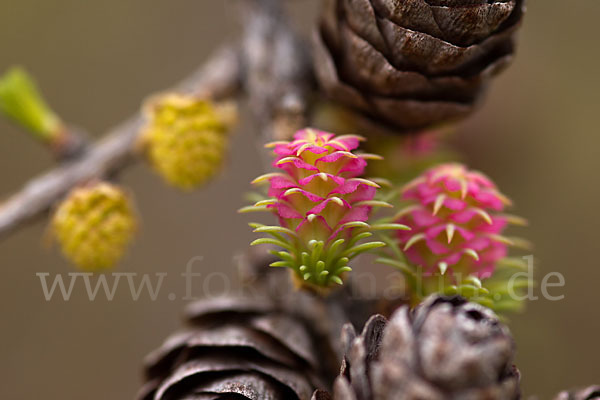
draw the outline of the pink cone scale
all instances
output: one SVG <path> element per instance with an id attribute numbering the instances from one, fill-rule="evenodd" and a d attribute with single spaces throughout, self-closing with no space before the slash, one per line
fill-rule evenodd
<path id="1" fill-rule="evenodd" d="M 253 244 L 271 243 L 284 249 L 274 253 L 282 259 L 271 265 L 277 267 L 288 267 L 292 269 L 297 282 L 302 286 L 326 288 L 336 284 L 342 284 L 344 275 L 351 270 L 348 264 L 350 260 L 359 254 L 372 249 L 385 246 L 383 242 L 374 241 L 365 243 L 361 241 L 372 236 L 371 229 L 398 229 L 405 228 L 395 224 L 368 225 L 368 220 L 374 207 L 390 206 L 386 203 L 374 200 L 379 185 L 375 182 L 362 177 L 368 161 L 381 158 L 376 155 L 355 153 L 363 138 L 353 135 L 337 136 L 333 134 L 308 128 L 295 133 L 293 141 L 275 142 L 267 145 L 277 155 L 272 166 L 279 171 L 267 174 L 254 180 L 253 184 L 268 183 L 268 200 L 261 201 L 240 211 L 270 211 L 278 217 L 279 226 L 266 226 L 258 224 L 251 224 L 255 231 L 270 234 L 272 237 L 257 239 Z"/>
<path id="2" fill-rule="evenodd" d="M 479 172 L 468 170 L 464 165 L 451 163 L 439 165 L 427 171 L 421 176 L 406 185 L 402 195 L 403 199 L 415 203 L 403 212 L 397 221 L 411 227 L 411 232 L 399 232 L 398 237 L 406 256 L 411 263 L 421 266 L 426 274 L 453 272 L 476 276 L 481 279 L 490 278 L 498 261 L 507 255 L 507 240 L 501 236 L 507 224 L 507 217 L 498 214 L 511 202 L 499 192 L 492 181 Z"/>
<path id="3" fill-rule="evenodd" d="M 402 199 L 410 204 L 399 213 L 395 221 L 410 227 L 410 231 L 398 231 L 397 238 L 407 262 L 412 268 L 417 267 L 422 279 L 421 295 L 442 291 L 448 293 L 465 290 L 469 293 L 458 293 L 468 296 L 492 296 L 496 294 L 496 299 L 504 298 L 507 285 L 493 281 L 496 293 L 488 293 L 484 280 L 490 282 L 500 264 L 505 263 L 509 246 L 518 244 L 513 240 L 502 235 L 509 223 L 522 224 L 523 220 L 517 217 L 503 214 L 504 209 L 510 204 L 510 200 L 500 192 L 492 181 L 481 173 L 467 169 L 463 164 L 449 163 L 433 167 L 405 186 L 402 193 Z"/>

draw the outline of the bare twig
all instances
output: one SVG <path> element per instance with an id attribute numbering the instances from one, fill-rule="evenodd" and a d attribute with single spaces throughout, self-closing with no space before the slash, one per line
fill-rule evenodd
<path id="1" fill-rule="evenodd" d="M 102 139 L 88 148 L 76 159 L 65 162 L 58 167 L 30 181 L 17 193 L 0 205 L 0 239 L 16 228 L 49 210 L 54 203 L 61 198 L 73 187 L 83 182 L 109 175 L 120 170 L 133 158 L 136 139 L 143 121 L 142 115 L 138 114 L 115 128 Z M 173 89 L 219 98 L 233 94 L 237 90 L 242 75 L 239 52 L 230 47 L 225 47 L 214 54 L 207 63 Z"/>
<path id="2" fill-rule="evenodd" d="M 258 127 L 266 140 L 287 139 L 298 129 L 306 125 L 308 109 L 308 97 L 313 85 L 309 56 L 306 45 L 291 28 L 282 8 L 284 2 L 280 0 L 248 0 L 248 11 L 244 17 L 246 21 L 243 50 L 245 66 L 245 86 Z"/>

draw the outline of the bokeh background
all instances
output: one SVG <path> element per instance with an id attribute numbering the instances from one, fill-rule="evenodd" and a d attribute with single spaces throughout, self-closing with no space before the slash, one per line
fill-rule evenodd
<path id="1" fill-rule="evenodd" d="M 566 277 L 566 286 L 551 293 L 564 294 L 566 299 L 556 302 L 541 300 L 529 304 L 526 313 L 511 317 L 510 324 L 518 345 L 517 362 L 523 374 L 524 393 L 548 400 L 558 389 L 600 381 L 599 352 L 600 321 L 598 240 L 600 229 L 600 137 L 598 127 L 600 82 L 597 22 L 600 6 L 597 0 L 531 0 L 522 35 L 518 57 L 512 67 L 495 82 L 483 109 L 461 126 L 456 142 L 469 164 L 488 173 L 516 203 L 515 213 L 529 218 L 531 225 L 524 234 L 533 240 L 539 276 L 556 270 Z M 133 190 L 143 222 L 140 235 L 118 271 L 146 273 L 169 272 L 156 302 L 145 296 L 135 303 L 123 285 L 112 302 L 101 297 L 90 303 L 81 284 L 77 286 L 70 301 L 45 301 L 36 272 L 65 273 L 74 271 L 52 248 L 44 248 L 45 220 L 26 227 L 0 243 L 0 399 L 129 399 L 140 385 L 140 365 L 143 356 L 179 326 L 185 286 L 179 275 L 193 256 L 205 257 L 194 269 L 206 276 L 214 271 L 233 276 L 232 258 L 253 237 L 236 211 L 244 202 L 241 196 L 260 169 L 251 123 L 238 128 L 228 170 L 206 189 L 187 195 L 168 188 L 143 164 L 138 164 L 121 175 L 121 182 Z M 0 0 L 0 72 L 16 63 L 24 66 L 34 74 L 54 108 L 65 118 L 99 135 L 137 109 L 142 98 L 177 81 L 199 64 L 220 41 L 235 37 L 239 31 L 236 1 L 188 0 L 169 1 L 147 0 Z M 48 152 L 8 122 L 0 119 L 0 197 L 12 193 L 29 178 L 54 165 Z M 317 8 L 318 0 L 295 0 L 293 13 L 306 29 Z M 198 279 L 193 295 L 223 290 L 223 277 L 215 275 L 208 282 Z M 169 292 L 178 294 L 174 302 L 168 299 Z"/>

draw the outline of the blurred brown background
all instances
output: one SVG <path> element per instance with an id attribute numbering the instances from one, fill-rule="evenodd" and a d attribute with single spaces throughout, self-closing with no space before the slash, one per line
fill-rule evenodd
<path id="1" fill-rule="evenodd" d="M 522 33 L 520 50 L 514 65 L 497 80 L 483 109 L 463 125 L 457 141 L 470 165 L 487 172 L 516 203 L 515 213 L 528 217 L 532 225 L 525 233 L 536 245 L 535 253 L 540 275 L 553 271 L 564 273 L 567 285 L 550 293 L 565 294 L 565 300 L 554 302 L 542 300 L 529 304 L 526 314 L 511 317 L 511 327 L 517 341 L 525 394 L 547 399 L 560 388 L 600 382 L 599 354 L 600 312 L 597 290 L 600 279 L 597 242 L 600 229 L 600 184 L 600 138 L 598 131 L 600 57 L 596 25 L 600 2 L 593 0 L 532 0 Z M 90 303 L 81 284 L 76 286 L 72 299 L 45 301 L 36 272 L 66 273 L 74 271 L 54 250 L 42 247 L 45 220 L 29 226 L 0 243 L 0 318 L 0 399 L 129 399 L 138 389 L 141 358 L 178 326 L 186 285 L 179 275 L 193 256 L 205 257 L 194 269 L 206 275 L 214 270 L 232 275 L 231 258 L 253 237 L 235 210 L 244 203 L 241 196 L 261 167 L 254 149 L 252 125 L 238 128 L 230 166 L 220 180 L 201 191 L 185 195 L 168 188 L 142 163 L 122 174 L 122 182 L 133 190 L 144 222 L 139 237 L 118 271 L 146 273 L 169 272 L 157 301 L 151 302 L 147 295 L 133 302 L 126 287 L 120 287 L 112 303 L 101 296 Z M 66 119 L 99 134 L 134 111 L 144 96 L 166 87 L 193 69 L 221 40 L 236 36 L 238 16 L 235 1 L 75 0 L 0 0 L 0 72 L 17 62 L 34 74 L 54 108 Z M 29 178 L 52 165 L 51 156 L 20 130 L 0 119 L 0 196 L 8 195 Z M 318 0 L 293 1 L 295 14 L 306 25 L 317 6 Z M 223 280 L 216 276 L 204 288 L 216 292 L 223 288 Z M 197 279 L 193 295 L 201 296 L 204 281 Z M 169 302 L 168 293 L 177 293 L 177 299 Z"/>

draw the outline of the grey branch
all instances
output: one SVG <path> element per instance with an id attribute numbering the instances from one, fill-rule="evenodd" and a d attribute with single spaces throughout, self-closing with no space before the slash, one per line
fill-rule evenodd
<path id="1" fill-rule="evenodd" d="M 298 129 L 306 125 L 308 109 L 308 96 L 312 88 L 312 75 L 310 59 L 306 45 L 292 29 L 283 9 L 283 0 L 248 0 L 247 23 L 245 27 L 243 48 L 246 69 L 245 80 L 246 90 L 251 101 L 251 106 L 261 134 L 266 140 L 287 139 Z"/>
<path id="2" fill-rule="evenodd" d="M 142 114 L 138 114 L 115 128 L 97 142 L 91 145 L 76 159 L 65 162 L 56 168 L 33 179 L 18 192 L 10 197 L 0 205 L 0 239 L 21 225 L 48 211 L 56 201 L 60 200 L 70 189 L 79 184 L 97 178 L 102 178 L 118 171 L 134 158 L 134 149 L 137 137 L 143 122 Z M 219 98 L 231 95 L 239 88 L 241 74 L 240 57 L 238 51 L 231 47 L 225 47 L 217 52 L 200 68 L 188 78 L 173 89 Z"/>

